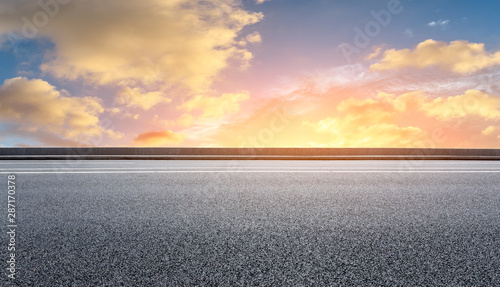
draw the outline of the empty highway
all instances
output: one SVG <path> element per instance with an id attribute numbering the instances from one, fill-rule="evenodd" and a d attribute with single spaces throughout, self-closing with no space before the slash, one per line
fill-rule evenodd
<path id="1" fill-rule="evenodd" d="M 7 279 L 7 271 L 0 281 L 2 286 L 500 286 L 500 161 L 180 161 L 82 161 L 74 159 L 66 161 L 0 161 L 0 177 L 4 192 L 0 197 L 2 218 L 6 218 L 8 175 L 16 175 L 16 280 Z M 4 270 L 7 266 L 8 227 L 4 219 L 1 246 Z"/>

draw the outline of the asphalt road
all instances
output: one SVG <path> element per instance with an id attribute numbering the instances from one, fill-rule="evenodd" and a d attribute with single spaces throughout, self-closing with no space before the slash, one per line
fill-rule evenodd
<path id="1" fill-rule="evenodd" d="M 2 229 L 0 245 L 3 275 L 0 286 L 500 286 L 500 162 L 443 161 L 107 161 L 0 161 Z M 16 174 L 16 280 L 7 279 L 8 242 L 7 227 L 7 178 L 9 174 Z"/>

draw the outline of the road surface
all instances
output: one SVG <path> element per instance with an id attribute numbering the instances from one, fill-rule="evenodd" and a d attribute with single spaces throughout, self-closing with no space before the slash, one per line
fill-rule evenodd
<path id="1" fill-rule="evenodd" d="M 4 276 L 0 280 L 2 286 L 321 286 L 500 286 L 500 161 L 188 161 L 74 161 L 0 161 L 0 175 L 4 193 L 0 197 L 2 225 L 1 245 Z M 16 174 L 16 280 L 7 279 L 8 242 L 7 213 L 7 176 Z"/>

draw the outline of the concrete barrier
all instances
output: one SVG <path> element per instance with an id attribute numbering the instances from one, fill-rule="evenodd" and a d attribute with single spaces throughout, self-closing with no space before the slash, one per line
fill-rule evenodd
<path id="1" fill-rule="evenodd" d="M 71 159 L 94 160 L 108 160 L 115 159 L 132 160 L 136 159 L 147 160 L 249 160 L 255 159 L 270 160 L 278 159 L 285 160 L 500 160 L 500 149 L 432 149 L 402 148 L 143 148 L 109 147 L 67 148 L 19 147 L 17 148 L 0 148 L 0 160 L 58 160 Z"/>

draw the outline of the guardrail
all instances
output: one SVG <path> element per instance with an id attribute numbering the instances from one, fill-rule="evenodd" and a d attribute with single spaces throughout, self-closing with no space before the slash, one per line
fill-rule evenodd
<path id="1" fill-rule="evenodd" d="M 31 147 L 21 147 L 17 148 L 0 148 L 0 160 L 62 160 L 66 159 L 99 160 L 500 160 L 500 149 L 429 149 L 407 148 L 143 148 L 109 147 L 57 148 Z"/>

